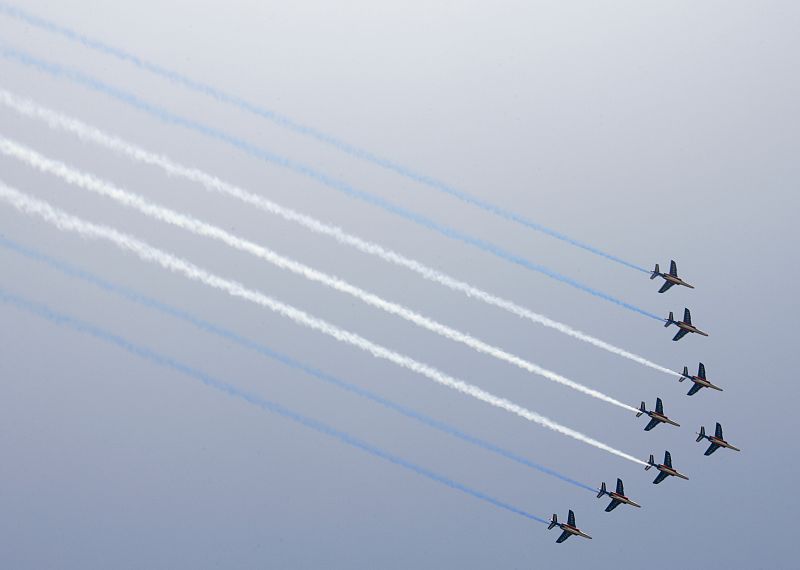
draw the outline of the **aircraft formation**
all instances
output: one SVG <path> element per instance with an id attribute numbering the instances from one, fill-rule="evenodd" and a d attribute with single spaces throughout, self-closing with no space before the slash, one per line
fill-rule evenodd
<path id="1" fill-rule="evenodd" d="M 57 228 L 107 242 L 187 278 L 258 306 L 409 371 L 543 426 L 631 460 L 657 472 L 652 484 L 659 484 L 670 477 L 690 479 L 673 465 L 671 453 L 665 450 L 663 463 L 657 463 L 654 454 L 645 462 L 557 424 L 539 414 L 448 375 L 252 289 L 196 267 L 192 263 L 123 234 L 73 216 L 0 183 L 0 200 L 25 214 L 40 217 Z M 638 410 L 546 369 L 365 290 L 212 225 L 171 210 L 42 155 L 0 135 L 0 154 L 57 177 L 62 181 L 106 197 L 149 217 L 207 238 L 211 238 L 306 279 L 351 296 L 427 330 L 540 376 L 649 418 L 643 430 L 649 432 L 661 424 L 681 428 L 666 412 L 661 396 L 650 411 L 643 401 Z M 670 374 L 671 370 L 448 275 L 397 252 L 225 182 L 206 172 L 184 166 L 103 132 L 85 123 L 11 94 L 0 86 L 0 105 L 27 118 L 38 121 L 145 165 L 163 169 L 168 175 L 184 179 L 270 215 L 274 215 L 368 255 L 414 272 L 444 287 L 618 355 Z M 77 78 L 89 76 L 59 72 L 60 66 L 15 49 L 6 49 L 1 55 L 7 59 L 101 93 L 146 114 L 233 147 L 258 160 L 293 171 L 352 198 L 356 198 L 423 227 L 524 268 L 539 273 L 658 320 L 663 319 L 481 239 L 428 220 L 426 216 L 407 210 L 313 167 L 291 161 L 238 137 L 142 100 L 98 80 Z M 456 489 L 561 531 L 556 541 L 560 544 L 572 536 L 593 538 L 577 526 L 575 512 L 569 508 L 566 522 L 534 516 L 416 466 L 372 446 L 356 444 L 356 437 L 319 427 L 319 423 L 288 412 L 283 416 L 335 437 L 348 444 Z M 284 358 L 271 357 L 324 381 L 360 395 L 442 431 L 530 466 L 529 462 L 472 436 L 386 401 L 383 397 L 347 387 L 346 383 Z M 549 235 L 649 274 L 651 280 L 664 279 L 657 293 L 662 294 L 675 287 L 696 288 L 679 276 L 675 260 L 664 273 L 656 263 L 652 272 L 542 227 Z M 619 505 L 643 508 L 627 495 L 621 478 L 611 492 L 603 481 L 598 489 L 580 483 L 606 502 L 605 512 L 615 511 Z M 501 217 L 531 227 L 538 225 L 489 203 L 430 181 L 424 183 Z M 178 79 L 178 84 L 265 117 L 275 115 L 191 80 Z M 710 336 L 693 323 L 688 307 L 679 321 L 671 311 L 663 322 L 664 327 L 676 326 L 674 343 L 689 335 Z M 702 388 L 723 391 L 708 379 L 703 362 L 694 376 L 685 365 L 677 381 L 689 380 L 687 396 L 695 396 Z M 175 317 L 181 315 L 207 332 L 213 330 L 228 341 L 237 336 L 214 326 L 198 325 L 203 321 L 135 294 L 137 302 Z M 741 451 L 723 438 L 722 425 L 716 421 L 714 435 L 708 435 L 702 425 L 695 442 L 708 441 L 705 457 L 722 448 Z M 135 62 L 140 60 L 69 31 L 66 37 L 89 48 Z M 314 129 L 280 119 L 281 126 L 318 138 Z M 22 20 L 52 32 L 62 28 L 25 15 Z M 236 342 L 262 354 L 274 353 L 244 338 Z M 391 163 L 364 153 L 360 157 L 388 169 Z M 190 373 L 188 366 L 180 369 L 210 385 L 206 375 Z M 346 148 L 332 137 L 320 135 L 323 142 Z M 430 178 L 406 172 L 408 178 L 419 181 Z M 100 278 L 86 277 L 94 286 L 102 283 Z M 147 64 L 142 67 L 152 73 L 160 67 Z M 73 277 L 83 272 L 59 268 Z M 74 326 L 83 333 L 90 327 Z M 168 72 L 173 80 L 182 76 Z M 162 365 L 169 359 L 155 359 Z"/>
<path id="2" fill-rule="evenodd" d="M 690 478 L 674 467 L 670 451 L 665 451 L 663 463 L 657 463 L 653 454 L 649 456 L 645 470 L 656 469 L 658 473 L 652 483 L 659 484 L 670 477 L 688 480 Z M 644 427 L 644 431 L 650 431 L 661 423 L 677 427 L 681 426 L 665 414 L 662 398 L 657 397 L 654 410 L 648 410 L 643 400 L 635 417 L 649 416 L 650 420 Z M 608 491 L 606 483 L 602 481 L 596 498 L 610 497 L 611 501 L 604 511 L 610 512 L 622 504 L 638 508 L 642 507 L 625 495 L 623 481 L 617 477 L 616 491 Z M 696 375 L 690 375 L 688 366 L 684 366 L 683 370 L 678 379 L 679 383 L 689 379 L 692 385 L 686 395 L 693 396 L 704 387 L 719 391 L 724 389 L 714 384 L 707 378 L 705 366 L 701 361 Z M 664 282 L 657 293 L 663 293 L 676 285 L 692 289 L 696 288 L 678 276 L 677 263 L 671 259 L 669 272 L 662 273 L 657 263 L 649 279 L 663 278 Z M 701 330 L 692 323 L 690 310 L 685 307 L 683 320 L 676 321 L 672 311 L 664 321 L 664 326 L 676 325 L 679 329 L 672 340 L 676 342 L 691 332 L 708 338 L 709 334 Z M 710 455 L 720 448 L 726 448 L 737 452 L 741 450 L 724 440 L 721 423 L 716 422 L 714 435 L 707 435 L 702 425 L 696 439 L 698 443 L 706 439 L 710 444 L 704 453 L 705 457 Z M 548 530 L 558 527 L 563 531 L 555 542 L 562 543 L 573 535 L 589 539 L 593 538 L 576 526 L 576 519 L 573 510 L 569 510 L 567 523 L 558 523 L 557 514 L 553 514 Z"/>

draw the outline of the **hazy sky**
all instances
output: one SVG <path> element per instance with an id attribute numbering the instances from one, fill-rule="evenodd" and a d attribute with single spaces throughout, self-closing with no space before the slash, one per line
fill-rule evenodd
<path id="1" fill-rule="evenodd" d="M 148 264 L 105 243 L 87 241 L 0 205 L 0 235 L 182 310 L 593 486 L 623 477 L 628 494 L 644 506 L 603 513 L 607 500 L 449 436 L 281 364 L 0 246 L 1 289 L 84 320 L 360 438 L 402 458 L 543 518 L 574 508 L 580 526 L 595 538 L 555 545 L 556 531 L 399 467 L 85 335 L 0 302 L 0 565 L 4 568 L 532 568 L 548 564 L 592 568 L 792 567 L 796 511 L 798 383 L 790 364 L 796 352 L 798 207 L 800 128 L 800 6 L 795 2 L 369 2 L 25 1 L 26 10 L 294 119 L 648 268 L 676 258 L 681 274 L 698 288 L 656 293 L 661 281 L 522 227 L 328 146 L 0 13 L 0 43 L 80 71 L 155 104 L 298 162 L 532 260 L 658 315 L 691 307 L 695 322 L 712 336 L 671 342 L 675 329 L 458 242 L 191 130 L 163 123 L 118 100 L 0 57 L 0 86 L 401 253 L 674 369 L 703 362 L 723 391 L 686 396 L 689 385 L 422 280 L 418 276 L 147 166 L 135 163 L 0 107 L 0 134 L 157 201 L 229 230 L 634 405 L 662 396 L 667 413 L 682 424 L 643 432 L 644 419 L 519 370 L 215 242 L 174 229 L 0 155 L 0 180 L 88 220 L 114 227 L 517 403 L 643 459 L 667 449 L 689 478 L 652 485 L 653 472 L 479 402 L 273 314 Z M 706 458 L 693 433 L 718 421 L 740 453 L 719 450 Z"/>

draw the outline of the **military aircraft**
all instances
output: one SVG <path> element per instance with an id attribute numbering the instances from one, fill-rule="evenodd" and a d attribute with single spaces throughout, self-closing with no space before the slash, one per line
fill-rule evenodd
<path id="1" fill-rule="evenodd" d="M 650 279 L 652 280 L 659 276 L 665 279 L 665 282 L 659 290 L 658 293 L 664 293 L 674 285 L 680 285 L 691 289 L 695 288 L 678 277 L 677 270 L 677 266 L 675 261 L 671 260 L 669 273 L 661 273 L 658 264 L 655 265 L 655 268 L 651 275 Z"/>
<path id="2" fill-rule="evenodd" d="M 684 313 L 684 317 L 682 321 L 678 321 L 674 320 L 673 312 L 670 312 L 668 317 L 665 321 L 665 327 L 668 327 L 672 324 L 677 325 L 680 330 L 675 335 L 672 340 L 677 341 L 684 337 L 688 333 L 696 333 L 705 336 L 709 336 L 708 334 L 702 331 L 693 325 L 691 321 L 691 315 L 689 309 L 685 308 Z"/>
<path id="3" fill-rule="evenodd" d="M 556 542 L 561 543 L 571 536 L 574 535 L 580 536 L 589 539 L 593 538 L 583 532 L 575 526 L 575 516 L 573 511 L 569 510 L 567 523 L 558 523 L 556 514 L 554 514 L 548 528 L 550 530 L 557 526 L 561 528 L 563 532 L 559 537 Z"/>
<path id="4" fill-rule="evenodd" d="M 660 472 L 652 483 L 657 484 L 661 483 L 667 476 L 674 476 L 688 480 L 689 478 L 682 474 L 672 467 L 671 455 L 669 451 L 665 451 L 664 464 L 655 464 L 653 455 L 651 454 L 645 470 L 649 470 L 651 467 L 655 467 Z"/>
<path id="5" fill-rule="evenodd" d="M 617 477 L 616 492 L 611 492 L 607 491 L 605 482 L 602 482 L 597 498 L 601 498 L 605 495 L 608 495 L 611 499 L 611 503 L 606 507 L 605 512 L 609 512 L 615 509 L 620 504 L 625 504 L 640 508 L 641 506 L 624 495 L 623 481 Z"/>
<path id="6" fill-rule="evenodd" d="M 696 441 L 699 442 L 706 438 L 711 443 L 709 447 L 705 452 L 704 455 L 708 456 L 715 452 L 720 447 L 731 449 L 737 452 L 741 450 L 733 446 L 724 440 L 722 430 L 721 424 L 717 422 L 714 436 L 709 436 L 705 434 L 704 428 L 702 425 Z"/>
<path id="7" fill-rule="evenodd" d="M 682 382 L 686 379 L 690 380 L 694 383 L 688 392 L 687 395 L 691 396 L 698 392 L 701 388 L 706 387 L 723 392 L 723 389 L 715 385 L 708 380 L 707 379 L 704 365 L 701 361 L 698 368 L 698 374 L 695 376 L 690 375 L 688 371 L 688 367 L 684 367 L 683 372 L 678 382 Z"/>
<path id="8" fill-rule="evenodd" d="M 663 411 L 663 406 L 661 398 L 657 396 L 655 411 L 648 411 L 645 407 L 645 402 L 641 402 L 640 411 L 636 414 L 636 418 L 646 414 L 651 418 L 650 422 L 645 426 L 644 430 L 649 431 L 660 423 L 665 423 L 679 427 L 680 425 L 666 416 Z"/>

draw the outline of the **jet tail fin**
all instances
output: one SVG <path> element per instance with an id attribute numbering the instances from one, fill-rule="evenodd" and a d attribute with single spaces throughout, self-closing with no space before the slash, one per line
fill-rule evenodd
<path id="1" fill-rule="evenodd" d="M 668 318 L 664 326 L 667 327 L 674 323 L 674 313 L 671 311 L 670 310 Z"/>
<path id="2" fill-rule="evenodd" d="M 607 490 L 605 482 L 601 482 L 601 487 L 598 493 L 597 498 L 602 498 L 604 494 L 607 494 Z"/>
<path id="3" fill-rule="evenodd" d="M 657 264 L 656 262 L 654 271 L 651 274 L 650 279 L 652 280 L 656 278 L 660 272 L 659 266 L 658 262 Z"/>
<path id="4" fill-rule="evenodd" d="M 705 431 L 703 426 L 701 426 L 700 431 L 696 440 L 698 442 L 702 441 L 706 436 Z"/>
<path id="5" fill-rule="evenodd" d="M 637 418 L 641 416 L 645 413 L 646 413 L 645 403 L 646 402 L 642 401 L 639 410 L 640 411 L 635 414 Z"/>
<path id="6" fill-rule="evenodd" d="M 648 465 L 643 469 L 648 470 L 655 465 L 655 461 L 654 460 L 654 456 L 651 454 L 649 458 Z"/>
<path id="7" fill-rule="evenodd" d="M 679 382 L 683 382 L 685 379 L 689 378 L 689 374 L 688 367 L 686 366 L 684 366 L 682 375 L 679 380 Z"/>
<path id="8" fill-rule="evenodd" d="M 556 514 L 553 514 L 552 519 L 548 527 L 548 530 L 550 530 L 554 528 L 558 523 Z"/>

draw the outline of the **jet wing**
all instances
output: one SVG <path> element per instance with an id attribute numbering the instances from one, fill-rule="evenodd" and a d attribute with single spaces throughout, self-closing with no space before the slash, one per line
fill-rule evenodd
<path id="1" fill-rule="evenodd" d="M 708 456 L 715 452 L 720 446 L 714 443 L 713 442 L 705 452 L 703 455 Z"/>
<path id="2" fill-rule="evenodd" d="M 664 464 L 666 466 L 670 468 L 672 468 L 672 466 L 671 455 L 669 451 L 665 451 Z"/>
<path id="3" fill-rule="evenodd" d="M 569 510 L 568 515 L 568 524 L 573 527 L 576 527 L 576 524 L 574 512 L 571 510 Z"/>
<path id="4" fill-rule="evenodd" d="M 617 481 L 616 488 L 616 492 L 621 495 L 624 495 L 624 489 L 622 480 L 618 478 Z"/>
<path id="5" fill-rule="evenodd" d="M 673 282 L 667 281 L 661 286 L 661 287 L 658 291 L 659 293 L 663 293 L 670 289 L 674 284 Z"/>
<path id="6" fill-rule="evenodd" d="M 667 473 L 663 472 L 659 472 L 658 476 L 657 476 L 653 482 L 653 484 L 658 484 L 668 477 Z"/>
<path id="7" fill-rule="evenodd" d="M 606 507 L 605 512 L 610 512 L 616 508 L 621 502 L 615 499 L 613 500 L 612 500 L 610 504 Z"/>
<path id="8" fill-rule="evenodd" d="M 721 424 L 717 422 L 715 432 L 715 436 L 720 439 L 724 439 Z"/>
<path id="9" fill-rule="evenodd" d="M 687 394 L 690 396 L 693 395 L 699 391 L 703 386 L 699 384 L 695 383 L 690 389 Z"/>
<path id="10" fill-rule="evenodd" d="M 688 308 L 685 308 L 684 313 L 684 317 L 683 322 L 687 324 L 692 324 L 691 321 L 691 316 L 690 312 Z"/>
<path id="11" fill-rule="evenodd" d="M 653 419 L 651 419 L 644 429 L 645 431 L 649 431 L 651 430 L 660 423 L 659 420 Z"/>
<path id="12" fill-rule="evenodd" d="M 684 337 L 687 333 L 688 335 L 688 330 L 684 329 L 680 329 L 673 338 L 673 341 L 677 341 Z"/>
<path id="13" fill-rule="evenodd" d="M 660 414 L 663 414 L 663 403 L 659 396 L 658 398 L 657 396 L 656 405 L 656 412 Z"/>
<path id="14" fill-rule="evenodd" d="M 698 372 L 698 376 L 699 378 L 706 379 L 706 374 L 705 367 L 703 363 L 699 363 Z"/>
<path id="15" fill-rule="evenodd" d="M 558 538 L 556 542 L 558 543 L 562 543 L 563 542 L 571 536 L 571 533 L 567 532 L 568 531 L 563 531 L 559 538 Z"/>
<path id="16" fill-rule="evenodd" d="M 675 261 L 671 259 L 669 274 L 676 277 L 678 276 L 677 269 L 677 265 Z"/>

